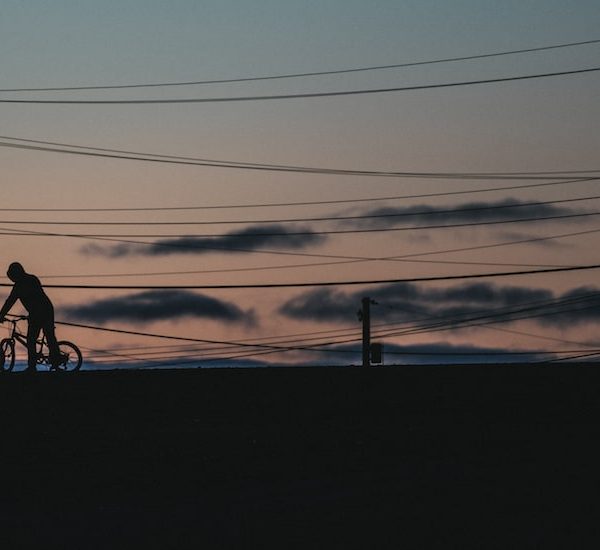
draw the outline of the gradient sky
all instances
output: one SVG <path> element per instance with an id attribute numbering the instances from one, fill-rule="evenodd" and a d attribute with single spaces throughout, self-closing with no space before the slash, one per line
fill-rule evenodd
<path id="1" fill-rule="evenodd" d="M 296 2 L 266 1 L 4 1 L 0 10 L 0 88 L 95 86 L 232 78 L 332 70 L 464 56 L 597 39 L 600 11 L 598 1 L 377 1 L 329 0 Z M 240 103 L 141 105 L 46 105 L 0 104 L 0 135 L 141 152 L 252 162 L 373 170 L 445 172 L 599 170 L 600 74 L 589 74 L 446 89 L 356 96 Z M 250 339 L 359 326 L 355 316 L 362 295 L 375 295 L 382 306 L 373 310 L 374 324 L 497 307 L 599 288 L 596 270 L 564 274 L 479 280 L 484 287 L 465 287 L 461 281 L 409 287 L 341 287 L 324 291 L 305 289 L 148 293 L 48 289 L 61 319 L 122 329 L 218 340 Z M 482 189 L 528 183 L 524 181 L 432 180 L 273 173 L 89 158 L 0 147 L 2 208 L 112 208 L 210 206 L 351 199 Z M 44 283 L 169 285 L 269 283 L 435 276 L 600 262 L 598 232 L 563 239 L 426 257 L 420 259 L 505 264 L 489 265 L 376 261 L 345 265 L 214 273 L 215 270 L 257 268 L 335 260 L 261 253 L 155 254 L 81 238 L 1 236 L 3 263 L 19 260 Z M 366 214 L 383 207 L 416 210 L 458 208 L 476 202 L 490 207 L 504 201 L 549 201 L 599 195 L 597 181 L 542 188 L 358 204 L 134 213 L 0 212 L 1 221 L 23 221 L 1 227 L 62 233 L 221 234 L 237 231 L 257 232 L 255 220 Z M 147 89 L 0 93 L 0 99 L 179 98 L 274 94 L 405 86 L 574 70 L 598 66 L 600 44 L 404 69 L 259 82 Z M 255 244 L 260 249 L 311 254 L 383 257 L 475 246 L 600 228 L 596 216 L 568 220 L 445 230 L 418 230 L 429 219 L 417 220 L 413 231 L 283 239 Z M 388 345 L 443 350 L 449 345 L 499 349 L 572 349 L 576 344 L 534 338 L 521 332 L 594 345 L 599 308 L 545 322 L 533 321 L 499 324 L 520 334 L 479 329 L 405 336 L 387 341 Z M 124 347 L 166 345 L 160 341 L 60 327 L 58 337 L 73 339 L 93 358 L 92 349 L 116 351 Z M 31 224 L 40 221 L 220 221 L 249 220 L 240 225 L 99 227 Z M 531 209 L 529 217 L 600 210 L 599 199 Z M 339 221 L 285 225 L 282 230 L 364 228 L 357 222 Z M 306 354 L 264 356 L 271 361 L 305 361 Z M 151 276 L 146 273 L 203 270 L 213 273 Z M 474 220 L 454 214 L 443 223 Z M 137 357 L 135 349 L 121 354 Z"/>

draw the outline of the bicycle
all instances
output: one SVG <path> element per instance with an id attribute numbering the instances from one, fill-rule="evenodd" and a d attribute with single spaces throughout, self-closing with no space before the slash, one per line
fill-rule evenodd
<path id="1" fill-rule="evenodd" d="M 60 371 L 78 371 L 82 364 L 82 353 L 74 343 L 65 340 L 57 341 L 60 354 L 60 362 L 54 366 L 50 360 L 47 341 L 45 335 L 37 340 L 36 363 L 48 366 L 49 370 Z M 0 371 L 9 372 L 13 370 L 15 363 L 15 341 L 27 348 L 27 341 L 26 336 L 18 330 L 17 325 L 19 321 L 28 319 L 28 316 L 19 316 L 12 319 L 5 320 L 12 325 L 10 337 L 0 340 Z"/>

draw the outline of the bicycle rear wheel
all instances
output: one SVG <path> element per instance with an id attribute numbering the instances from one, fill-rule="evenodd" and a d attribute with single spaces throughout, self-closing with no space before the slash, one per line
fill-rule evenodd
<path id="1" fill-rule="evenodd" d="M 9 372 L 13 370 L 15 362 L 15 358 L 14 341 L 9 338 L 4 338 L 0 343 L 0 371 L 4 371 Z"/>
<path id="2" fill-rule="evenodd" d="M 59 341 L 58 344 L 60 352 L 60 363 L 56 366 L 56 370 L 65 371 L 75 371 L 79 370 L 82 364 L 82 356 L 81 352 L 77 346 L 71 342 L 67 341 Z"/>

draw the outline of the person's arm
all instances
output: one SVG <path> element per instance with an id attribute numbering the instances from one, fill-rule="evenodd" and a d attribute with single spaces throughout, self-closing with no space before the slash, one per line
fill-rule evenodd
<path id="1" fill-rule="evenodd" d="M 0 310 L 0 322 L 4 321 L 5 316 L 8 312 L 13 306 L 18 298 L 14 285 L 10 294 L 7 298 L 4 304 Z"/>

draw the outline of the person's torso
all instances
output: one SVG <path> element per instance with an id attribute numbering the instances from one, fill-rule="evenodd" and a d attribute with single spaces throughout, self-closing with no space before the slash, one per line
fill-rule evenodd
<path id="1" fill-rule="evenodd" d="M 15 288 L 17 296 L 29 314 L 40 315 L 50 314 L 54 309 L 50 300 L 43 290 L 41 283 L 37 277 L 26 273 L 22 280 L 15 283 Z"/>

